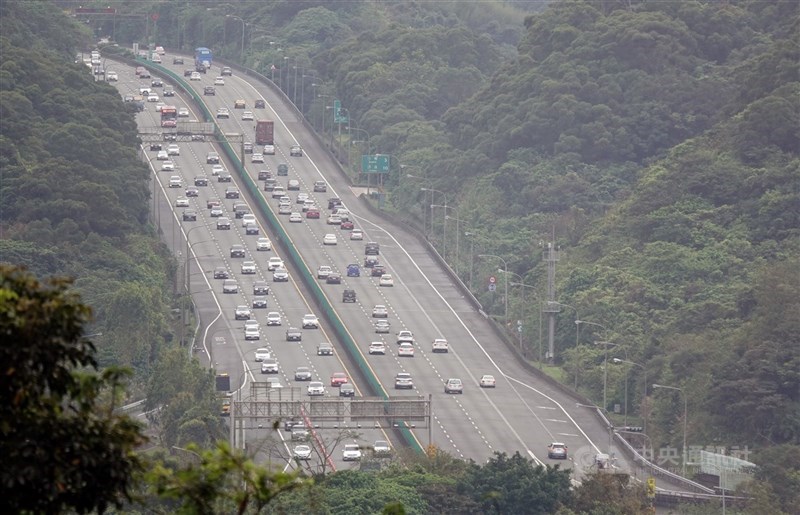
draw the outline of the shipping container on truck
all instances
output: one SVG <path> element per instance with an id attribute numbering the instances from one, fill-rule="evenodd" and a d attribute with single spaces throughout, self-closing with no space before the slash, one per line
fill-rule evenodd
<path id="1" fill-rule="evenodd" d="M 274 122 L 270 120 L 258 120 L 256 124 L 256 144 L 261 145 L 274 145 Z"/>
<path id="2" fill-rule="evenodd" d="M 212 53 L 210 49 L 203 47 L 199 47 L 195 49 L 195 65 L 196 71 L 204 72 L 211 67 L 212 61 Z"/>

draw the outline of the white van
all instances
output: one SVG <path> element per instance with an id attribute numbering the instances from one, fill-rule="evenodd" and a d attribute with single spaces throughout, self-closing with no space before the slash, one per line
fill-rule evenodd
<path id="1" fill-rule="evenodd" d="M 157 63 L 162 63 L 160 55 L 157 53 L 153 53 L 151 56 L 151 61 Z"/>

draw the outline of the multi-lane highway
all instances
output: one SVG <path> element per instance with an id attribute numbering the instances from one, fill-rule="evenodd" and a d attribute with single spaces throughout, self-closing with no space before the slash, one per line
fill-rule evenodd
<path id="1" fill-rule="evenodd" d="M 254 121 L 242 120 L 243 112 L 252 110 L 255 118 L 275 121 L 276 154 L 265 156 L 265 164 L 245 162 L 248 175 L 255 181 L 260 170 L 276 171 L 280 162 L 288 165 L 289 175 L 276 178 L 285 187 L 292 178 L 300 182 L 300 190 L 289 192 L 294 212 L 302 212 L 296 194 L 305 192 L 321 210 L 320 220 L 301 218 L 300 223 L 289 223 L 289 215 L 279 214 L 277 199 L 265 198 L 312 273 L 325 264 L 343 276 L 341 285 L 320 285 L 380 383 L 390 395 L 432 396 L 433 420 L 430 443 L 457 456 L 483 462 L 495 452 L 519 452 L 542 463 L 561 463 L 574 469 L 576 478 L 593 466 L 595 454 L 608 451 L 610 434 L 586 408 L 575 407 L 575 400 L 532 375 L 492 332 L 490 327 L 414 237 L 364 211 L 333 160 L 299 122 L 294 108 L 272 95 L 268 88 L 234 74 L 216 87 L 216 95 L 202 97 L 213 114 L 222 106 L 230 110 L 230 119 L 216 119 L 223 133 L 242 133 L 247 141 L 254 141 Z M 167 200 L 188 244 L 190 259 L 186 261 L 182 243 L 175 246 L 181 260 L 189 262 L 189 281 L 203 327 L 202 341 L 218 372 L 227 372 L 238 386 L 245 380 L 263 380 L 253 354 L 258 347 L 266 347 L 280 362 L 280 380 L 285 387 L 299 387 L 304 395 L 306 383 L 294 381 L 295 367 L 309 366 L 315 378 L 325 382 L 328 395 L 338 395 L 327 383 L 334 372 L 350 373 L 339 353 L 344 352 L 323 320 L 321 329 L 302 329 L 302 342 L 285 342 L 286 327 L 298 327 L 304 314 L 317 312 L 295 275 L 302 272 L 289 267 L 289 283 L 273 283 L 266 261 L 279 251 L 256 251 L 257 238 L 271 235 L 260 219 L 260 235 L 246 235 L 241 223 L 231 212 L 234 199 L 225 199 L 226 187 L 239 188 L 246 203 L 245 189 L 233 173 L 233 183 L 218 183 L 205 156 L 214 149 L 209 142 L 179 143 L 181 155 L 173 157 L 177 171 L 161 171 L 155 152 L 144 146 L 157 180 L 157 193 Z M 271 290 L 266 309 L 253 310 L 262 332 L 260 341 L 244 341 L 244 322 L 233 319 L 236 305 L 252 305 L 254 280 L 267 280 Z M 361 277 L 347 277 L 347 264 L 364 262 L 364 244 L 370 240 L 380 244 L 379 261 L 394 278 L 394 286 L 383 286 L 362 267 Z M 341 197 L 356 227 L 364 232 L 364 240 L 350 240 L 350 232 L 326 223 L 329 197 Z M 181 221 L 182 208 L 173 206 L 201 174 L 211 179 L 188 203 L 198 213 L 197 221 Z M 132 70 L 120 67 L 119 88 L 124 95 L 150 85 L 150 79 L 137 79 Z M 231 230 L 217 230 L 206 201 L 220 198 L 226 216 L 232 220 Z M 222 280 L 213 279 L 213 270 L 223 265 L 239 283 L 238 294 L 222 294 Z M 372 310 L 377 303 L 387 306 L 391 332 L 376 335 Z M 399 357 L 396 332 L 412 330 L 415 342 L 414 357 Z M 555 441 L 567 443 L 570 460 L 558 462 L 547 457 L 547 444 Z M 216 64 L 197 81 L 186 82 L 201 95 L 220 73 Z M 158 116 L 153 102 L 136 118 L 141 127 L 158 127 Z M 395 377 L 400 371 L 412 374 L 413 390 L 394 390 Z M 461 396 L 444 393 L 447 378 L 459 378 L 464 386 Z M 360 443 L 367 444 L 386 437 L 380 430 L 361 430 Z M 282 327 L 266 327 L 264 318 L 269 311 L 278 311 L 283 319 Z M 317 343 L 330 341 L 338 352 L 332 356 L 316 356 Z M 432 353 L 431 343 L 439 337 L 449 341 L 448 353 Z M 371 355 L 366 351 L 372 341 L 384 341 L 386 355 Z M 479 388 L 479 378 L 486 373 L 496 377 L 496 388 Z M 241 275 L 242 261 L 256 260 L 256 274 Z M 232 244 L 246 247 L 245 259 L 229 257 Z M 356 291 L 356 303 L 342 303 L 343 289 Z M 186 57 L 186 65 L 165 65 L 181 77 L 192 60 Z M 418 429 L 414 434 L 422 446 L 428 445 L 428 430 Z M 313 183 L 322 180 L 327 183 L 327 193 L 314 193 Z M 289 157 L 290 145 L 302 145 L 302 157 Z M 337 245 L 322 245 L 326 233 L 337 235 Z M 192 108 L 184 98 L 176 97 L 166 103 Z M 180 175 L 181 187 L 169 188 L 169 178 Z M 245 100 L 246 109 L 234 109 L 235 100 Z M 266 100 L 265 109 L 254 109 L 255 100 Z M 619 468 L 628 467 L 621 453 L 617 452 Z M 263 434 L 253 430 L 251 438 L 263 438 Z M 201 120 L 199 113 L 191 111 L 190 118 Z M 356 381 L 356 396 L 362 393 Z M 284 454 L 294 445 L 287 443 Z"/>

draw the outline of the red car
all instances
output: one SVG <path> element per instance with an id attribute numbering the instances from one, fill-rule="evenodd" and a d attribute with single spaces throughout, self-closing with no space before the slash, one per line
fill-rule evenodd
<path id="1" fill-rule="evenodd" d="M 372 267 L 371 276 L 374 277 L 379 277 L 385 274 L 386 273 L 384 267 L 381 265 L 376 265 Z"/>
<path id="2" fill-rule="evenodd" d="M 338 387 L 345 383 L 349 382 L 346 374 L 342 372 L 335 372 L 331 377 L 330 385 L 333 387 Z"/>
<path id="3" fill-rule="evenodd" d="M 350 230 L 354 229 L 354 224 L 353 222 L 348 220 L 349 221 L 344 221 L 340 224 L 340 228 L 343 230 Z"/>
<path id="4" fill-rule="evenodd" d="M 318 209 L 309 209 L 306 213 L 306 218 L 309 219 L 319 219 L 320 217 L 320 213 Z"/>

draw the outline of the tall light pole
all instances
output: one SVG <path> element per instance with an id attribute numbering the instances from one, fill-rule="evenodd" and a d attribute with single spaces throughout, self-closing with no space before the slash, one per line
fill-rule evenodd
<path id="1" fill-rule="evenodd" d="M 608 346 L 617 346 L 617 344 L 612 342 L 606 341 L 598 341 L 593 343 L 596 345 L 604 345 L 604 359 L 603 376 L 604 374 L 603 383 L 603 406 L 607 408 L 607 373 L 608 351 Z"/>
<path id="2" fill-rule="evenodd" d="M 627 359 L 612 358 L 612 362 L 618 364 L 626 364 L 640 367 L 643 371 L 644 377 L 644 390 L 642 393 L 642 411 L 641 409 L 643 420 L 643 431 L 647 433 L 647 418 L 646 402 L 647 380 L 647 370 L 644 365 Z M 626 368 L 625 402 L 625 424 L 627 427 L 627 393 L 628 371 Z"/>
<path id="3" fill-rule="evenodd" d="M 456 216 L 445 215 L 446 220 L 452 219 L 456 221 L 456 248 L 455 267 L 456 275 L 459 275 L 460 248 L 460 222 L 465 222 Z M 457 208 L 450 208 L 457 212 L 458 214 Z"/>
<path id="4" fill-rule="evenodd" d="M 240 59 L 243 64 L 244 58 L 244 52 L 245 30 L 245 21 L 240 17 L 233 15 L 227 14 L 226 17 L 227 18 L 235 19 L 241 22 L 242 26 L 241 46 L 240 55 Z"/>
<path id="5" fill-rule="evenodd" d="M 684 403 L 683 426 L 683 438 L 682 461 L 682 476 L 686 476 L 687 447 L 686 448 L 687 434 L 687 424 L 688 406 L 687 397 L 684 390 L 679 387 L 658 384 L 654 384 L 651 386 L 655 389 L 668 389 L 680 392 L 683 397 Z"/>
<path id="6" fill-rule="evenodd" d="M 305 117 L 304 110 L 304 98 L 305 82 L 305 78 L 308 77 L 314 79 L 319 79 L 316 76 L 308 74 L 303 73 L 301 77 L 301 105 L 300 110 L 303 117 Z M 315 88 L 315 83 L 312 83 L 312 88 Z"/>
<path id="7" fill-rule="evenodd" d="M 470 259 L 469 282 L 469 288 L 471 292 L 473 289 L 473 281 L 474 259 L 474 242 L 476 234 L 473 232 L 468 232 L 468 231 L 463 234 L 470 239 Z"/>
<path id="8" fill-rule="evenodd" d="M 600 324 L 579 319 L 576 314 L 575 326 L 576 324 L 576 349 L 579 345 L 580 329 L 580 325 L 584 324 L 594 326 L 600 327 L 605 331 L 607 331 L 606 327 Z M 578 373 L 576 369 L 575 380 L 575 388 L 577 391 L 578 383 Z"/>
<path id="9" fill-rule="evenodd" d="M 541 302 L 536 304 L 540 306 L 539 313 L 539 368 L 542 369 L 543 347 L 543 312 L 541 309 Z M 511 286 L 519 286 L 532 289 L 536 292 L 536 287 L 523 283 L 519 283 L 511 282 Z M 539 300 L 538 296 L 536 300 Z"/>
<path id="10" fill-rule="evenodd" d="M 445 193 L 439 190 L 432 188 L 429 187 L 425 188 L 421 188 L 421 191 L 431 192 L 431 200 L 430 204 L 431 214 L 431 237 L 434 233 L 433 224 L 434 224 L 433 219 L 433 209 L 432 204 L 433 206 L 434 193 L 438 193 L 442 195 L 444 199 L 443 205 L 447 206 L 447 197 Z"/>
<path id="11" fill-rule="evenodd" d="M 519 279 L 519 282 L 511 282 L 511 286 L 519 286 L 523 288 L 523 292 L 521 297 L 520 322 L 518 325 L 520 351 L 522 352 L 523 342 L 523 330 L 522 330 L 524 322 L 526 300 L 525 287 L 533 291 L 533 295 L 538 304 L 540 299 L 536 294 L 536 289 L 534 286 L 524 283 L 524 278 L 520 275 L 512 271 L 507 272 L 500 270 L 501 272 L 513 275 Z M 540 324 L 540 357 L 541 355 L 541 323 Z M 539 321 L 541 322 L 541 316 Z"/>
<path id="12" fill-rule="evenodd" d="M 504 315 L 505 327 L 508 328 L 508 270 L 507 263 L 505 259 L 499 256 L 490 254 L 481 254 L 477 257 L 489 257 L 498 259 L 503 262 L 504 268 L 505 287 L 504 296 Z"/>
<path id="13" fill-rule="evenodd" d="M 208 228 L 208 225 L 199 225 L 189 229 L 189 230 L 185 232 L 185 261 L 184 265 L 185 285 L 187 296 L 191 297 L 191 285 L 189 269 L 190 257 L 190 252 L 194 244 L 190 244 L 190 235 L 192 231 L 202 228 Z M 181 325 L 181 335 L 180 342 L 181 348 L 184 344 L 186 316 L 185 312 L 185 308 L 182 308 Z M 194 242 L 197 243 L 201 243 L 214 240 L 206 240 L 202 242 Z"/>

